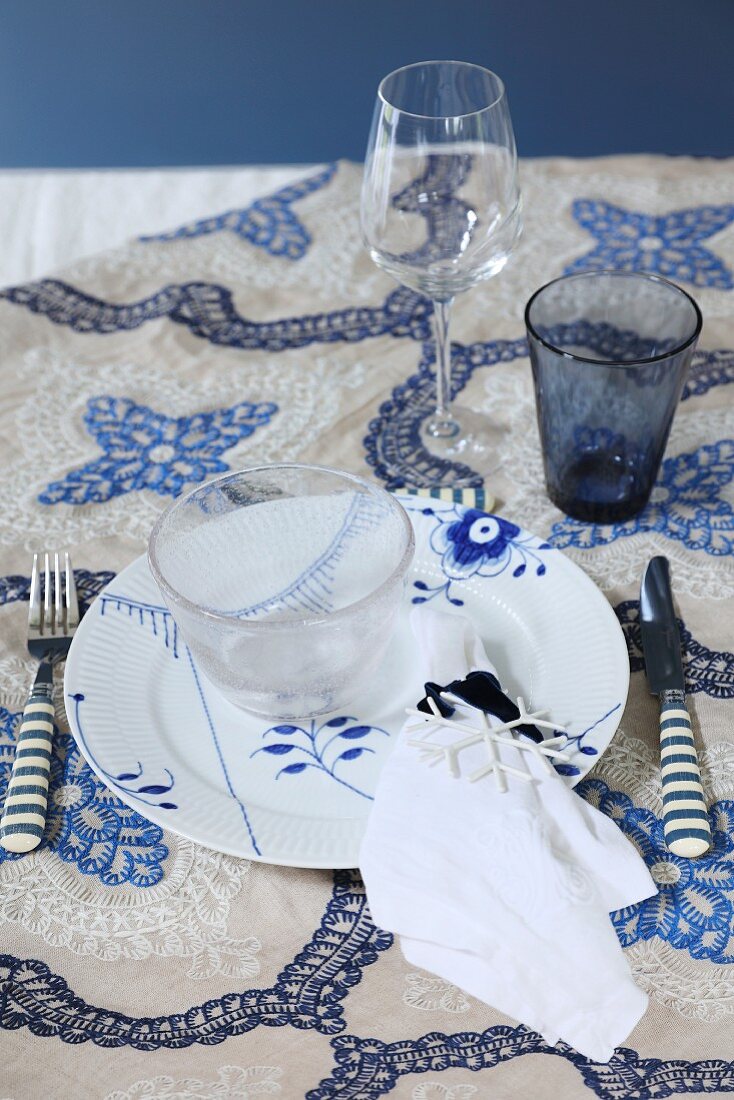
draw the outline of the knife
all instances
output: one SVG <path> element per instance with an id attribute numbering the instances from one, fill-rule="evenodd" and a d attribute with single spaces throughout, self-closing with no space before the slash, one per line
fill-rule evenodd
<path id="1" fill-rule="evenodd" d="M 685 858 L 694 858 L 702 855 L 711 847 L 712 838 L 690 720 L 685 704 L 685 686 L 679 632 L 672 599 L 668 560 L 663 555 L 651 558 L 642 580 L 640 598 L 640 627 L 647 676 L 651 692 L 660 696 L 660 734 L 664 837 L 668 848 L 673 854 Z"/>

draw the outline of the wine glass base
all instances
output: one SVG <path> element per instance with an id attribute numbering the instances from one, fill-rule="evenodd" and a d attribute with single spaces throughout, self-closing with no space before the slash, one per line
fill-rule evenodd
<path id="1" fill-rule="evenodd" d="M 501 465 L 506 432 L 492 421 L 489 416 L 458 406 L 452 406 L 450 416 L 440 417 L 432 414 L 422 422 L 419 431 L 422 444 L 431 454 L 441 458 L 469 460 L 473 458 L 481 461 L 481 471 L 487 473 Z"/>

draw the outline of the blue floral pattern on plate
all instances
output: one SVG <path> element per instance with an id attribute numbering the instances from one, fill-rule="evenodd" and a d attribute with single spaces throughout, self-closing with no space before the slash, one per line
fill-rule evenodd
<path id="1" fill-rule="evenodd" d="M 729 555 L 734 548 L 734 509 L 722 493 L 734 477 L 734 440 L 723 440 L 663 460 L 661 473 L 648 504 L 638 516 L 627 522 L 610 525 L 588 524 L 568 518 L 554 524 L 548 541 L 555 547 L 562 548 L 570 546 L 585 549 L 608 544 L 621 537 L 629 537 L 640 533 L 657 532 L 669 539 L 681 542 L 687 549 L 715 556 Z"/>
<path id="2" fill-rule="evenodd" d="M 294 753 L 298 758 L 278 769 L 275 778 L 300 775 L 310 769 L 318 771 L 346 788 L 371 801 L 373 796 L 360 789 L 336 773 L 336 765 L 356 760 L 365 754 L 374 754 L 375 750 L 364 742 L 375 733 L 389 737 L 388 732 L 380 727 L 360 723 L 357 718 L 349 716 L 336 716 L 320 723 L 313 718 L 304 726 L 282 723 L 268 728 L 262 735 L 263 740 L 272 734 L 287 740 L 273 741 L 251 752 L 251 758 L 263 753 L 279 759 Z M 327 752 L 333 745 L 337 747 L 327 756 Z"/>
<path id="3" fill-rule="evenodd" d="M 572 214 L 576 221 L 597 239 L 595 248 L 566 267 L 565 274 L 594 270 L 640 271 L 654 273 L 698 286 L 729 290 L 734 286 L 734 277 L 721 259 L 704 247 L 701 242 L 721 231 L 734 221 L 734 204 L 719 206 L 703 206 L 678 210 L 659 216 L 630 211 L 603 201 L 579 198 L 572 204 Z"/>
<path id="4" fill-rule="evenodd" d="M 130 399 L 104 395 L 89 400 L 84 420 L 87 429 L 103 451 L 102 456 L 67 474 L 63 480 L 51 483 L 39 496 L 39 501 L 45 505 L 101 503 L 130 492 L 147 489 L 162 495 L 177 496 L 186 485 L 198 483 L 230 468 L 220 457 L 223 453 L 251 435 L 258 427 L 268 423 L 277 410 L 275 403 L 242 401 L 231 407 L 174 418 L 136 403 Z"/>
<path id="5" fill-rule="evenodd" d="M 622 703 L 617 703 L 579 734 L 571 734 L 564 731 L 566 740 L 561 747 L 562 751 L 572 751 L 579 752 L 588 757 L 598 756 L 598 749 L 591 744 L 585 743 L 585 739 L 600 725 L 612 715 L 621 709 Z M 558 773 L 565 776 L 574 776 L 580 774 L 580 768 L 572 763 L 554 763 L 553 766 Z M 551 736 L 558 735 L 558 730 L 551 734 Z"/>
<path id="6" fill-rule="evenodd" d="M 502 517 L 489 514 L 457 503 L 451 509 L 437 510 L 429 506 L 418 509 L 407 506 L 407 511 L 420 511 L 423 515 L 433 517 L 435 525 L 430 537 L 430 546 L 441 559 L 441 568 L 446 578 L 445 584 L 431 586 L 422 580 L 414 581 L 413 586 L 422 594 L 413 596 L 413 604 L 425 603 L 442 594 L 452 605 L 463 606 L 464 600 L 452 594 L 452 587 L 476 575 L 491 578 L 511 569 L 512 578 L 520 578 L 530 569 L 540 578 L 548 571 L 542 553 L 550 549 L 550 545 L 522 531 L 518 526 Z"/>
<path id="7" fill-rule="evenodd" d="M 68 696 L 70 708 L 72 704 L 76 725 L 86 756 L 103 775 L 107 784 L 113 787 L 142 804 L 168 810 L 174 810 L 179 807 L 167 797 L 175 784 L 174 776 L 167 767 L 162 770 L 162 782 L 151 782 L 151 778 L 144 775 L 144 767 L 139 760 L 125 771 L 116 774 L 108 771 L 102 767 L 91 752 L 85 737 L 80 714 L 81 706 L 85 698 L 83 693 L 78 692 Z"/>

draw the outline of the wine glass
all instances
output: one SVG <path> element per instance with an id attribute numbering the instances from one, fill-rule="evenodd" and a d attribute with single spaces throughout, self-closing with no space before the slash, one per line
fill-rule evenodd
<path id="1" fill-rule="evenodd" d="M 434 61 L 408 65 L 387 75 L 379 85 L 366 157 L 361 200 L 362 234 L 374 262 L 401 283 L 433 299 L 437 393 L 435 411 L 422 422 L 419 436 L 429 452 L 442 456 L 482 454 L 485 465 L 495 465 L 501 431 L 484 415 L 451 404 L 449 321 L 453 296 L 498 273 L 506 263 L 521 231 L 521 207 L 514 136 L 503 83 L 495 73 L 475 64 L 452 61 Z"/>

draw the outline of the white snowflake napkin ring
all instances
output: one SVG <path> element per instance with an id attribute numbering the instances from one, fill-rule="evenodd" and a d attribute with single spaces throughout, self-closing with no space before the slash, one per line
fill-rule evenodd
<path id="1" fill-rule="evenodd" d="M 527 712 L 522 696 L 517 698 L 518 717 L 492 727 L 486 712 L 448 690 L 438 692 L 438 697 L 448 705 L 444 715 L 431 692 L 427 695 L 426 702 L 430 712 L 416 708 L 406 708 L 406 713 L 416 720 L 405 727 L 408 732 L 422 731 L 419 736 L 409 737 L 407 743 L 419 750 L 421 759 L 430 766 L 446 761 L 451 776 L 461 778 L 459 758 L 463 751 L 483 742 L 486 747 L 487 762 L 466 776 L 471 783 L 493 774 L 500 793 L 506 792 L 508 774 L 528 783 L 533 778 L 529 771 L 510 765 L 502 760 L 498 749 L 509 744 L 521 752 L 529 753 L 540 762 L 548 773 L 553 773 L 551 760 L 567 763 L 571 757 L 559 748 L 567 739 L 567 732 L 548 720 L 546 710 Z M 513 735 L 520 727 L 529 725 L 554 731 L 557 736 L 537 742 L 529 738 L 521 739 Z M 434 733 L 445 730 L 465 735 L 449 744 L 432 743 L 429 739 Z M 478 718 L 478 724 L 471 724 L 461 715 L 456 718 L 457 710 L 468 713 L 466 718 Z"/>

